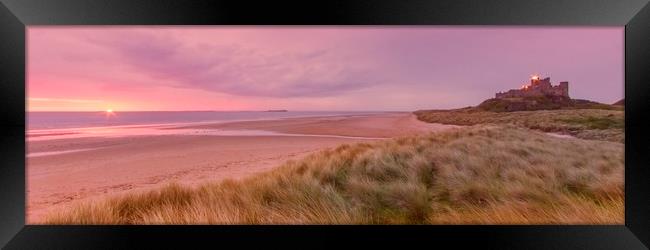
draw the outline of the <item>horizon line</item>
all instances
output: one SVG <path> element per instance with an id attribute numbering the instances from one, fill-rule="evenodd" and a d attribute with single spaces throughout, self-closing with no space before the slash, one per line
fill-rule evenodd
<path id="1" fill-rule="evenodd" d="M 285 112 L 413 112 L 408 110 L 294 110 L 278 111 L 283 109 L 270 109 L 268 110 L 126 110 L 122 111 L 116 110 L 111 111 L 114 113 L 135 112 L 278 112 L 276 113 Z M 35 112 L 97 112 L 106 113 L 106 110 L 93 110 L 95 111 L 87 110 L 34 110 L 32 111 L 26 110 L 26 113 Z"/>

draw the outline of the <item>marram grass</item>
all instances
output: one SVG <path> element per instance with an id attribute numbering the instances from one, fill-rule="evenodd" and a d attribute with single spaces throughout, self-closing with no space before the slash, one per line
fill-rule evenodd
<path id="1" fill-rule="evenodd" d="M 470 107 L 468 108 L 449 110 L 422 110 L 414 112 L 417 115 L 418 119 L 426 122 L 459 125 L 500 124 L 509 124 L 547 132 L 554 132 L 572 135 L 578 138 L 593 140 L 602 140 L 618 142 L 624 143 L 624 110 L 590 109 L 570 109 L 550 110 L 528 111 L 506 112 L 494 112 L 484 111 Z"/>
<path id="2" fill-rule="evenodd" d="M 315 153 L 301 160 L 288 162 L 272 171 L 240 180 L 230 180 L 206 184 L 195 189 L 174 184 L 152 191 L 128 193 L 94 201 L 81 201 L 46 215 L 46 224 L 624 224 L 624 156 L 623 143 L 556 138 L 531 130 L 512 126 L 482 125 L 457 129 L 449 131 L 377 142 L 345 145 Z"/>

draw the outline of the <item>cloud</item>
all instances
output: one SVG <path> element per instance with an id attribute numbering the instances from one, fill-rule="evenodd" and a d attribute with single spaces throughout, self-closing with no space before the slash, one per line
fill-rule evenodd
<path id="1" fill-rule="evenodd" d="M 100 103 L 104 101 L 99 100 L 95 100 L 75 99 L 69 99 L 49 98 L 41 98 L 31 97 L 26 99 L 28 99 L 28 101 L 41 102 L 59 102 L 78 103 Z"/>
<path id="2" fill-rule="evenodd" d="M 287 48 L 271 49 L 246 46 L 246 42 L 237 45 L 218 43 L 187 44 L 176 37 L 164 33 L 121 31 L 119 35 L 96 36 L 86 37 L 87 41 L 115 51 L 121 57 L 121 62 L 127 65 L 133 70 L 150 77 L 161 84 L 179 88 L 199 89 L 243 96 L 286 97 L 333 96 L 346 92 L 365 88 L 383 82 L 376 74 L 371 63 L 356 63 L 345 57 L 345 52 L 330 53 L 328 49 L 302 50 Z"/>
<path id="3" fill-rule="evenodd" d="M 454 107 L 474 105 L 500 91 L 518 86 L 536 71 L 548 76 L 554 81 L 570 81 L 570 96 L 609 103 L 621 99 L 623 95 L 623 29 L 619 27 L 568 28 L 548 27 L 349 27 L 175 27 L 159 26 L 136 27 L 29 27 L 28 32 L 28 92 L 30 96 L 75 99 L 104 100 L 115 108 L 118 103 L 141 109 L 266 109 L 271 106 L 293 109 L 347 109 L 370 110 L 399 108 Z"/>

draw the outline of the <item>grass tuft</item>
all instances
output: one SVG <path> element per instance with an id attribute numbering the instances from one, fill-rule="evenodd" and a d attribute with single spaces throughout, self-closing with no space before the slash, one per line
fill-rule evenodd
<path id="1" fill-rule="evenodd" d="M 462 128 L 449 131 L 383 141 L 342 146 L 310 155 L 299 161 L 290 161 L 272 171 L 244 179 L 211 183 L 195 188 L 172 185 L 152 191 L 125 194 L 94 201 L 82 201 L 47 215 L 46 224 L 622 224 L 624 216 L 623 171 L 624 166 L 623 147 L 622 143 L 555 138 L 527 129 L 511 126 L 483 125 Z"/>

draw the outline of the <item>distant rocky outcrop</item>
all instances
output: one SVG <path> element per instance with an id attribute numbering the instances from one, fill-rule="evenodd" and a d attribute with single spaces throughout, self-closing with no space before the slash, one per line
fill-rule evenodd
<path id="1" fill-rule="evenodd" d="M 527 111 L 542 110 L 571 109 L 597 109 L 616 110 L 621 109 L 620 106 L 600 103 L 587 100 L 575 99 L 553 96 L 542 96 L 540 97 L 532 97 L 512 98 L 502 99 L 494 98 L 486 100 L 477 106 L 478 109 L 486 111 L 499 112 Z"/>
<path id="2" fill-rule="evenodd" d="M 538 110 L 559 109 L 563 107 L 569 106 L 570 99 L 566 98 L 559 98 L 547 97 L 541 96 L 543 97 L 531 97 L 509 98 L 494 98 L 486 100 L 479 104 L 478 108 L 485 111 L 500 112 L 525 111 L 534 110 Z"/>

